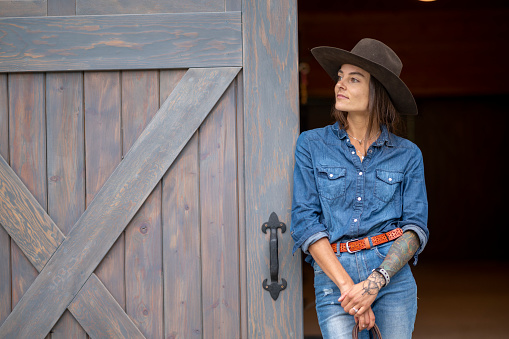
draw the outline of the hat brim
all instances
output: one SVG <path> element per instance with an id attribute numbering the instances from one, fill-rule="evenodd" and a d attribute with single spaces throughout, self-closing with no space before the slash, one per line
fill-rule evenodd
<path id="1" fill-rule="evenodd" d="M 351 64 L 360 67 L 369 73 L 379 81 L 386 89 L 395 107 L 400 114 L 409 115 L 417 115 L 418 112 L 414 97 L 404 82 L 395 74 L 383 66 L 345 50 L 333 47 L 326 46 L 311 48 L 311 52 L 318 62 L 335 82 L 338 78 L 337 72 L 343 64 Z"/>

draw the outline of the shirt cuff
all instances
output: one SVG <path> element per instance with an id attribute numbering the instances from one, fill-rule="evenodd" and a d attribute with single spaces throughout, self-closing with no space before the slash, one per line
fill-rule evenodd
<path id="1" fill-rule="evenodd" d="M 423 250 L 427 243 L 428 239 L 425 232 L 424 233 L 423 229 L 416 225 L 410 224 L 409 224 L 402 227 L 403 232 L 411 230 L 412 231 L 416 233 L 419 239 L 420 245 L 417 251 L 414 256 L 414 261 L 413 265 L 415 266 L 417 264 L 418 256 Z"/>
<path id="2" fill-rule="evenodd" d="M 321 232 L 316 233 L 311 236 L 306 240 L 304 242 L 301 247 L 301 250 L 306 254 L 310 254 L 308 251 L 309 246 L 311 245 L 320 239 L 326 237 L 328 238 L 328 234 L 325 232 L 321 231 Z"/>

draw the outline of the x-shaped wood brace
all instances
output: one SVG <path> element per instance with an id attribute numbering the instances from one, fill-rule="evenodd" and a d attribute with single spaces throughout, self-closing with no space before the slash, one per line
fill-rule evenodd
<path id="1" fill-rule="evenodd" d="M 44 338 L 67 307 L 87 332 L 95 332 L 104 324 L 114 322 L 116 333 L 101 333 L 101 337 L 143 338 L 142 334 L 96 276 L 93 272 L 148 196 L 238 73 L 240 68 L 221 68 L 189 69 L 125 157 L 108 179 L 66 238 L 0 155 L 0 222 L 40 273 L 0 328 L 0 338 Z M 95 310 L 99 307 L 107 307 L 100 317 Z"/>

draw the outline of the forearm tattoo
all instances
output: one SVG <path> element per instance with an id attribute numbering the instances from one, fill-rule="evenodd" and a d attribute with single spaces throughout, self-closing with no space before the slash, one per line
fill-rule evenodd
<path id="1" fill-rule="evenodd" d="M 379 291 L 384 285 L 385 281 L 384 277 L 379 273 L 377 272 L 373 272 L 368 277 L 363 283 L 363 291 L 364 289 L 363 295 L 367 294 L 370 295 L 376 295 Z"/>
<path id="2" fill-rule="evenodd" d="M 406 231 L 401 237 L 397 239 L 391 247 L 386 257 L 380 266 L 381 268 L 385 269 L 391 278 L 413 257 L 417 250 L 420 244 L 418 237 L 416 233 L 412 231 Z"/>

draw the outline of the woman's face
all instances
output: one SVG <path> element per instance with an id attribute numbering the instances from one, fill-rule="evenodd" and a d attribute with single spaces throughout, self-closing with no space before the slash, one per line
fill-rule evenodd
<path id="1" fill-rule="evenodd" d="M 361 68 L 348 64 L 343 64 L 338 72 L 338 81 L 335 87 L 335 107 L 337 110 L 349 112 L 369 113 L 368 109 L 369 99 L 369 90 L 370 74 Z"/>

